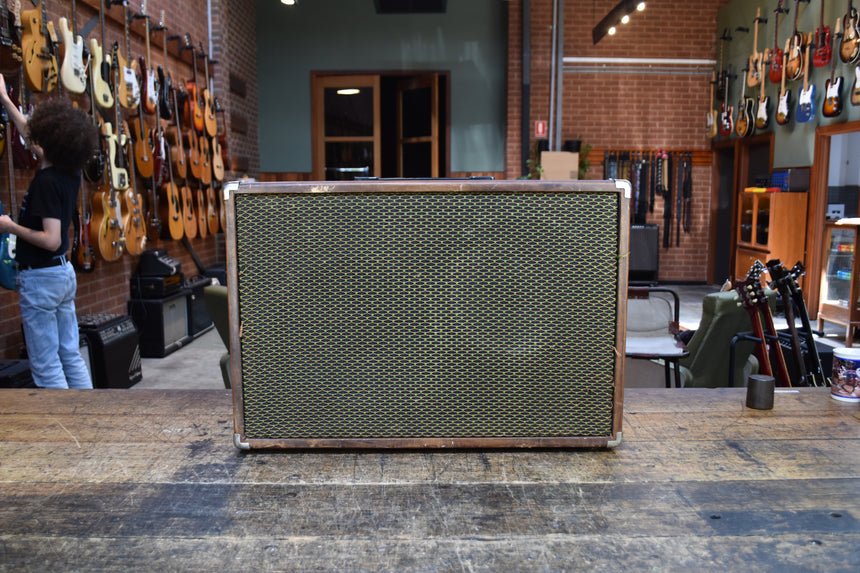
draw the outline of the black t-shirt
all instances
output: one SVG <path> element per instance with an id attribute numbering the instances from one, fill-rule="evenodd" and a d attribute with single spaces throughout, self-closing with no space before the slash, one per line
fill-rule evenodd
<path id="1" fill-rule="evenodd" d="M 49 251 L 33 245 L 22 239 L 18 240 L 16 246 L 16 260 L 22 265 L 35 265 L 47 262 L 53 257 L 64 254 L 69 249 L 68 229 L 76 207 L 80 182 L 80 172 L 67 172 L 51 166 L 37 171 L 23 200 L 18 221 L 20 225 L 38 231 L 43 230 L 42 218 L 52 218 L 61 220 L 61 246 L 55 251 Z"/>

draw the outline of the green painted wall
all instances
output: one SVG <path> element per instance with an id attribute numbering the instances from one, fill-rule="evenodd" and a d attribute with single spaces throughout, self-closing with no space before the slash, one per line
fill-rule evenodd
<path id="1" fill-rule="evenodd" d="M 835 77 L 843 76 L 843 110 L 840 116 L 828 119 L 820 113 L 824 97 L 825 82 L 831 77 L 832 66 L 817 68 L 810 63 L 811 76 L 809 81 L 816 85 L 816 117 L 812 122 L 798 123 L 795 116 L 798 96 L 803 87 L 803 79 L 786 83 L 786 87 L 791 90 L 793 104 L 791 121 L 783 127 L 775 122 L 776 103 L 778 99 L 779 85 L 766 82 L 766 93 L 770 98 L 772 110 L 771 126 L 765 131 L 774 131 L 774 168 L 811 166 L 813 162 L 815 129 L 820 125 L 828 125 L 860 119 L 860 108 L 850 104 L 850 92 L 855 80 L 855 66 L 844 64 L 838 57 L 838 43 L 834 53 L 836 61 Z M 769 20 L 759 28 L 758 50 L 773 49 L 776 0 L 763 0 L 759 2 L 748 0 L 735 0 L 720 9 L 718 23 L 718 37 L 727 29 L 732 38 L 732 42 L 725 42 L 725 57 L 739 77 L 732 82 L 729 103 L 736 108 L 741 95 L 742 72 L 753 49 L 755 15 L 757 7 L 762 7 L 762 17 Z M 834 32 L 836 20 L 844 16 L 847 5 L 846 1 L 812 0 L 808 3 L 800 1 L 797 22 L 798 30 L 807 33 L 816 31 L 820 25 L 821 8 L 824 1 L 824 22 Z M 781 14 L 779 18 L 778 37 L 780 48 L 784 47 L 785 40 L 793 33 L 797 3 L 793 0 L 784 0 L 783 5 L 791 10 L 788 14 Z M 759 88 L 748 88 L 747 96 L 759 97 Z M 749 27 L 749 33 L 738 31 L 738 27 Z M 719 61 L 719 45 L 716 53 Z"/>
<path id="2" fill-rule="evenodd" d="M 432 70 L 450 72 L 451 171 L 504 171 L 505 150 L 506 52 L 506 3 L 502 0 L 448 0 L 446 14 L 377 15 L 372 0 L 300 0 L 294 7 L 286 7 L 277 0 L 257 0 L 257 23 L 260 155 L 261 172 L 308 172 L 312 170 L 310 78 L 312 71 L 369 71 Z"/>

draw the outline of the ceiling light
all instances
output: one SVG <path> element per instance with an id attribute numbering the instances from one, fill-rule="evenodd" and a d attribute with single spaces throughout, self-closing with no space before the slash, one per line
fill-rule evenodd
<path id="1" fill-rule="evenodd" d="M 339 95 L 355 95 L 360 93 L 360 90 L 356 88 L 345 88 L 341 89 L 338 89 L 336 93 Z"/>
<path id="2" fill-rule="evenodd" d="M 621 21 L 622 24 L 627 24 L 630 20 L 630 16 L 625 14 L 622 18 Z"/>
<path id="3" fill-rule="evenodd" d="M 641 11 L 645 9 L 645 1 L 637 2 L 637 0 L 620 0 L 615 7 L 610 10 L 592 30 L 592 35 L 593 43 L 596 44 L 606 35 L 615 35 L 618 24 L 626 24 L 631 20 L 630 15 L 637 11 Z"/>
<path id="4" fill-rule="evenodd" d="M 615 26 L 611 26 L 607 32 L 610 35 L 614 35 L 616 32 L 616 30 Z"/>
<path id="5" fill-rule="evenodd" d="M 292 6 L 296 4 L 296 0 L 281 0 L 281 3 L 285 5 Z"/>
<path id="6" fill-rule="evenodd" d="M 641 12 L 642 11 L 645 9 L 646 5 L 646 3 L 645 2 L 641 2 L 637 5 L 636 10 Z"/>

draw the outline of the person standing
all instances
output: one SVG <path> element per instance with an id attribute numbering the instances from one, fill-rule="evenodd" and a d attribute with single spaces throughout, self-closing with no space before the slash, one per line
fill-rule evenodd
<path id="1" fill-rule="evenodd" d="M 16 235 L 16 259 L 18 263 L 19 304 L 31 369 L 36 386 L 47 388 L 92 388 L 91 378 L 80 352 L 77 317 L 75 308 L 76 278 L 73 267 L 65 256 L 69 246 L 68 230 L 75 210 L 81 179 L 81 170 L 98 144 L 98 132 L 86 114 L 64 99 L 48 99 L 37 107 L 28 120 L 11 100 L 7 91 L 5 80 L 0 74 L 0 102 L 19 131 L 27 137 L 32 151 L 39 157 L 40 167 L 33 178 L 22 202 L 18 224 L 6 215 L 0 216 L 0 231 Z"/>

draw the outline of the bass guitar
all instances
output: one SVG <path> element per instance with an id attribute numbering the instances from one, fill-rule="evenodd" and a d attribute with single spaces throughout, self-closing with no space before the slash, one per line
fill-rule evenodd
<path id="1" fill-rule="evenodd" d="M 56 88 L 58 77 L 58 64 L 52 49 L 47 23 L 49 22 L 43 0 L 38 0 L 35 8 L 21 13 L 21 17 L 24 24 L 22 35 L 22 48 L 24 72 L 26 85 L 31 91 L 40 92 L 50 92 Z"/>
<path id="2" fill-rule="evenodd" d="M 826 117 L 835 117 L 840 115 L 843 109 L 842 96 L 842 87 L 843 79 L 841 76 L 835 77 L 836 58 L 833 58 L 831 73 L 830 77 L 825 84 L 825 94 L 824 101 L 822 105 L 822 114 Z M 840 21 L 837 19 L 835 26 L 837 37 L 839 33 L 839 27 Z"/>
<path id="3" fill-rule="evenodd" d="M 826 67 L 830 62 L 832 55 L 832 48 L 831 31 L 830 27 L 824 25 L 824 4 L 826 3 L 822 0 L 820 3 L 820 25 L 815 34 L 815 50 L 813 53 L 813 65 L 816 67 Z M 839 35 L 838 29 L 835 35 Z"/>
<path id="4" fill-rule="evenodd" d="M 852 0 L 849 0 L 846 13 L 842 20 L 843 33 L 840 45 L 840 59 L 845 63 L 852 64 L 856 62 L 860 56 L 860 30 L 858 30 L 858 13 L 853 7 Z"/>
<path id="5" fill-rule="evenodd" d="M 58 22 L 65 51 L 60 68 L 60 78 L 63 85 L 67 90 L 73 93 L 84 93 L 87 87 L 86 68 L 83 57 L 83 38 L 77 34 L 75 0 L 71 1 L 71 28 L 66 17 L 61 17 Z"/>
<path id="6" fill-rule="evenodd" d="M 803 89 L 798 96 L 798 102 L 796 114 L 798 123 L 805 123 L 810 122 L 815 118 L 816 112 L 816 88 L 814 84 L 809 82 L 809 73 L 808 69 L 809 59 L 809 43 L 806 46 L 806 54 L 803 74 L 804 80 L 804 85 Z"/>
<path id="7" fill-rule="evenodd" d="M 776 121 L 780 125 L 786 125 L 790 120 L 790 116 L 792 104 L 791 99 L 791 90 L 786 88 L 785 84 L 786 78 L 786 69 L 784 64 L 782 70 L 782 75 L 778 100 Z M 783 59 L 787 61 L 787 53 L 790 40 L 786 40 L 786 49 L 783 53 Z"/>
<path id="8" fill-rule="evenodd" d="M 765 269 L 765 265 L 757 259 L 744 280 L 737 284 L 735 288 L 739 295 L 742 304 L 749 314 L 753 329 L 753 336 L 758 340 L 756 348 L 760 371 L 765 375 L 774 376 L 775 368 L 777 383 L 781 386 L 792 386 L 779 342 L 779 335 L 774 327 L 770 306 L 761 284 L 761 275 Z"/>
<path id="9" fill-rule="evenodd" d="M 770 102 L 769 97 L 765 91 L 765 83 L 763 80 L 760 84 L 760 94 L 757 102 L 755 124 L 756 129 L 763 130 L 768 127 L 770 119 Z M 764 62 L 767 58 L 770 50 L 765 50 L 765 58 L 760 63 L 762 76 L 764 72 Z"/>

